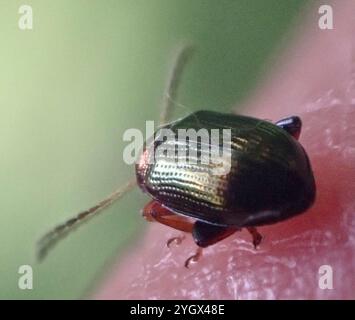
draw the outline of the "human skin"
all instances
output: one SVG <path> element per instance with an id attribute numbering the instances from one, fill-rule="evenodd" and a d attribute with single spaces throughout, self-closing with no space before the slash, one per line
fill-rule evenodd
<path id="1" fill-rule="evenodd" d="M 346 0 L 333 3 L 334 15 L 334 30 L 319 30 L 318 25 L 318 7 L 309 9 L 308 23 L 299 29 L 300 33 L 285 53 L 278 57 L 277 68 L 266 78 L 241 110 L 247 110 L 246 114 L 265 119 L 277 120 L 290 115 L 299 115 L 303 122 L 300 141 L 307 151 L 311 161 L 317 185 L 317 197 L 314 206 L 305 213 L 286 221 L 257 229 L 263 236 L 263 241 L 257 251 L 253 247 L 250 236 L 246 231 L 238 232 L 215 245 L 204 249 L 202 258 L 188 270 L 184 266 L 184 262 L 197 249 L 188 233 L 181 244 L 167 248 L 166 243 L 169 238 L 179 235 L 179 231 L 154 223 L 149 226 L 141 242 L 111 268 L 91 297 L 97 299 L 355 299 L 355 293 L 355 92 L 355 54 L 352 48 L 353 40 L 355 2 Z M 333 289 L 320 289 L 319 284 L 319 268 L 323 265 L 331 266 L 333 273 Z"/>

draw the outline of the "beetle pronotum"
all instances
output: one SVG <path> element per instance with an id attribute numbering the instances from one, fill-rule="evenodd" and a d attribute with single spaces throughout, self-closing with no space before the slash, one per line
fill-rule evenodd
<path id="1" fill-rule="evenodd" d="M 191 233 L 198 248 L 197 252 L 186 260 L 185 267 L 200 257 L 203 248 L 214 244 L 244 227 L 252 234 L 254 247 L 259 245 L 262 238 L 255 227 L 282 221 L 305 211 L 314 203 L 316 192 L 315 183 L 309 159 L 304 149 L 298 141 L 302 124 L 300 118 L 296 116 L 289 117 L 273 123 L 255 118 L 237 115 L 230 115 L 208 111 L 199 111 L 172 123 L 168 123 L 177 93 L 182 72 L 192 51 L 191 46 L 182 46 L 177 55 L 168 83 L 160 119 L 160 129 L 169 129 L 176 133 L 181 129 L 205 129 L 209 132 L 214 129 L 227 128 L 231 130 L 231 167 L 228 173 L 217 176 L 212 174 L 214 164 L 201 164 L 201 161 L 180 165 L 176 161 L 176 157 L 150 160 L 149 147 L 144 149 L 136 165 L 136 179 L 131 180 L 94 206 L 82 212 L 50 231 L 39 241 L 38 252 L 39 259 L 43 259 L 48 251 L 52 247 L 62 238 L 83 223 L 120 198 L 138 184 L 153 200 L 144 207 L 143 216 L 149 221 L 156 221 L 181 231 Z M 196 145 L 202 145 L 201 141 L 186 140 L 184 148 L 191 149 Z M 155 135 L 149 144 L 155 150 L 161 142 Z M 181 236 L 169 240 L 167 244 L 181 241 Z M 201 160 L 202 156 L 200 152 L 195 160 Z"/>

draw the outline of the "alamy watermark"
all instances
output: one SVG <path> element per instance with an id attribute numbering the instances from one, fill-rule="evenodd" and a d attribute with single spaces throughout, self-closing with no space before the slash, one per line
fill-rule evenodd
<path id="1" fill-rule="evenodd" d="M 320 16 L 318 21 L 318 25 L 321 30 L 330 30 L 334 29 L 333 20 L 333 10 L 331 6 L 329 5 L 321 5 L 318 10 L 318 13 L 322 16 Z"/>
<path id="2" fill-rule="evenodd" d="M 19 289 L 24 290 L 32 290 L 33 288 L 33 270 L 31 266 L 29 265 L 21 265 L 18 270 L 18 272 L 20 275 L 19 279 L 18 280 L 18 285 Z"/>
<path id="3" fill-rule="evenodd" d="M 20 17 L 18 21 L 18 26 L 20 30 L 32 30 L 33 28 L 33 10 L 31 6 L 29 5 L 21 5 L 18 10 L 18 12 L 20 15 Z"/>
<path id="4" fill-rule="evenodd" d="M 123 137 L 123 141 L 130 142 L 125 148 L 123 154 L 123 161 L 128 164 L 138 163 L 143 152 L 146 155 L 145 164 L 153 164 L 160 160 L 167 162 L 174 162 L 183 165 L 187 164 L 192 165 L 201 164 L 209 167 L 211 174 L 216 175 L 225 175 L 229 173 L 231 168 L 231 129 L 210 129 L 202 128 L 198 130 L 192 129 L 178 129 L 174 131 L 168 128 L 161 128 L 155 132 L 154 127 L 154 121 L 147 121 L 146 124 L 145 140 L 143 133 L 138 129 L 132 128 L 125 131 Z"/>
<path id="5" fill-rule="evenodd" d="M 333 270 L 331 266 L 329 265 L 321 265 L 319 268 L 318 272 L 319 276 L 318 283 L 320 289 L 325 290 L 331 290 L 334 288 L 333 285 Z"/>

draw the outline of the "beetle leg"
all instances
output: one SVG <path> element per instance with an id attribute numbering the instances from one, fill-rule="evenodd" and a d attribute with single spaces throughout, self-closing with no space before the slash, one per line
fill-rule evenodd
<path id="1" fill-rule="evenodd" d="M 190 265 L 197 262 L 199 260 L 202 255 L 202 253 L 203 249 L 200 247 L 198 247 L 195 253 L 186 260 L 184 266 L 187 268 L 189 268 Z"/>
<path id="2" fill-rule="evenodd" d="M 143 216 L 149 221 L 156 221 L 180 231 L 191 233 L 193 228 L 193 222 L 189 218 L 182 216 L 178 216 L 172 211 L 163 206 L 158 202 L 153 200 L 146 205 L 143 210 Z M 167 243 L 167 247 L 171 248 L 170 247 L 172 243 L 179 245 L 185 237 L 184 235 L 179 236 L 168 239 Z"/>
<path id="3" fill-rule="evenodd" d="M 239 230 L 238 228 L 228 226 L 228 227 L 212 225 L 201 221 L 196 221 L 192 232 L 193 238 L 196 244 L 200 247 L 206 247 L 214 244 L 222 240 Z"/>
<path id="4" fill-rule="evenodd" d="M 173 243 L 177 245 L 180 245 L 183 240 L 185 239 L 185 235 L 182 234 L 182 235 L 174 237 L 169 239 L 166 244 L 169 249 L 171 245 Z"/>
<path id="5" fill-rule="evenodd" d="M 247 227 L 248 232 L 252 235 L 253 239 L 253 244 L 255 249 L 257 249 L 257 248 L 261 242 L 262 238 L 262 236 L 257 230 L 255 227 Z"/>
<path id="6" fill-rule="evenodd" d="M 290 116 L 292 117 L 285 118 L 280 120 L 275 123 L 276 125 L 282 128 L 295 138 L 297 141 L 298 139 L 301 131 L 302 123 L 300 118 L 296 116 Z"/>
<path id="7" fill-rule="evenodd" d="M 185 232 L 191 233 L 193 228 L 193 222 L 190 218 L 183 216 L 176 215 L 173 211 L 163 206 L 157 201 L 153 200 L 144 207 L 143 212 L 143 216 L 149 221 L 156 221 L 163 224 L 171 227 L 178 230 Z"/>

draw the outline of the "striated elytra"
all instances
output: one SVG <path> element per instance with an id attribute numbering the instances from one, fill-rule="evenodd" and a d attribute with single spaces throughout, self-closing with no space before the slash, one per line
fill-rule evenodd
<path id="1" fill-rule="evenodd" d="M 179 129 L 207 129 L 209 133 L 214 129 L 231 128 L 231 168 L 228 174 L 218 176 L 211 173 L 211 166 L 199 163 L 179 165 L 177 161 L 163 157 L 156 157 L 154 162 L 148 162 L 149 156 L 147 147 L 136 167 L 137 180 L 140 187 L 154 199 L 144 210 L 144 216 L 183 231 L 191 231 L 195 241 L 199 246 L 204 247 L 219 241 L 242 227 L 253 227 L 282 221 L 305 211 L 314 203 L 316 193 L 315 182 L 309 159 L 303 147 L 297 140 L 301 130 L 301 121 L 299 117 L 291 117 L 278 121 L 275 125 L 271 122 L 250 117 L 207 111 L 198 111 L 180 120 L 164 126 L 165 129 L 170 129 L 177 134 Z M 188 150 L 193 145 L 199 145 L 201 141 L 192 141 L 188 139 L 185 146 Z M 154 138 L 154 150 L 162 142 Z M 249 228 L 252 233 L 257 231 L 253 228 Z M 254 236 L 254 242 L 260 242 Z M 189 217 L 195 219 L 193 223 Z"/>

